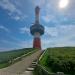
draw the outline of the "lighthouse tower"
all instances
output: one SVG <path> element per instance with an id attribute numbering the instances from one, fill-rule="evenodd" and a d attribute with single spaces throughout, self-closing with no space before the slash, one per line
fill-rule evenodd
<path id="1" fill-rule="evenodd" d="M 35 22 L 30 28 L 30 33 L 34 36 L 33 43 L 33 48 L 36 48 L 41 49 L 41 40 L 40 36 L 44 34 L 44 28 L 41 24 L 40 26 L 39 20 L 39 16 L 40 8 L 37 6 L 35 9 Z"/>

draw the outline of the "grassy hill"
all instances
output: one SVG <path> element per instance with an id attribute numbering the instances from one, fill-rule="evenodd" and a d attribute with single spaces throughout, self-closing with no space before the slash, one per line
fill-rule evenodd
<path id="1" fill-rule="evenodd" d="M 8 66 L 16 62 L 21 60 L 21 58 L 25 56 L 25 55 L 29 53 L 29 54 L 35 52 L 36 50 L 37 49 L 29 48 L 23 48 L 25 49 L 14 50 L 10 51 L 0 52 L 0 68 L 3 68 Z"/>
<path id="2" fill-rule="evenodd" d="M 75 75 L 75 47 L 62 47 L 60 48 L 48 48 L 40 61 L 40 63 L 44 68 L 45 66 L 45 69 L 51 73 L 62 72 L 64 72 L 66 74 Z"/>

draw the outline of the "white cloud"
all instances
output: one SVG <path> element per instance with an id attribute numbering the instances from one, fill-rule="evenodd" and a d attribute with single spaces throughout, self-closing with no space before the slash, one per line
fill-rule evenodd
<path id="1" fill-rule="evenodd" d="M 57 25 L 53 27 L 45 26 L 45 33 L 52 36 L 60 36 L 58 35 L 63 36 L 68 36 L 70 34 L 73 36 L 75 33 L 75 25 Z"/>
<path id="2" fill-rule="evenodd" d="M 0 52 L 6 51 L 13 50 L 13 48 L 6 48 L 0 47 Z"/>
<path id="3" fill-rule="evenodd" d="M 11 18 L 17 21 L 20 20 L 21 21 L 28 17 L 28 16 L 22 13 L 21 14 L 17 13 L 15 13 L 9 14 L 11 13 L 7 14 L 12 17 Z"/>
<path id="4" fill-rule="evenodd" d="M 16 20 L 20 20 L 20 16 L 14 16 L 16 17 L 11 17 L 14 18 Z"/>
<path id="5" fill-rule="evenodd" d="M 28 41 L 23 41 L 19 42 L 19 46 L 22 48 L 28 48 L 32 47 L 33 44 L 31 43 L 33 43 L 32 40 L 26 40 Z"/>
<path id="6" fill-rule="evenodd" d="M 0 30 L 3 31 L 10 32 L 10 30 L 9 29 L 2 25 L 0 25 Z"/>
<path id="7" fill-rule="evenodd" d="M 43 36 L 41 40 L 42 41 L 42 45 L 43 49 L 45 48 L 52 47 L 56 47 L 69 46 L 75 46 L 75 38 L 74 40 L 75 36 L 75 25 L 58 25 L 55 27 L 45 27 L 46 29 L 45 34 L 46 34 L 48 35 L 45 35 L 45 37 Z M 30 40 L 32 39 L 28 40 L 24 41 L 26 40 L 22 40 L 18 38 L 13 37 L 13 39 L 12 37 L 13 41 L 3 40 L 3 43 L 5 43 L 9 45 L 10 47 L 10 45 L 14 45 L 16 46 L 12 48 L 14 49 L 15 48 L 21 48 L 32 47 L 33 43 L 32 45 L 33 41 L 32 40 L 34 39 Z M 28 28 L 24 28 L 24 33 L 25 31 L 28 32 L 30 31 L 26 29 Z M 47 37 L 49 34 L 51 36 L 49 37 Z M 51 37 L 52 35 L 54 37 Z M 17 39 L 18 39 L 18 40 L 17 41 Z"/>
<path id="8" fill-rule="evenodd" d="M 46 26 L 45 28 L 46 28 L 45 34 L 47 34 L 47 35 L 45 35 L 45 37 L 44 38 L 42 38 L 42 46 L 43 46 L 43 48 L 47 48 L 47 47 L 62 47 L 62 46 L 75 46 L 75 39 L 74 38 L 75 38 L 75 25 L 58 25 L 53 27 L 48 27 Z M 50 35 L 50 37 L 47 36 Z M 53 37 L 52 36 L 53 36 Z M 46 38 L 45 37 L 46 37 Z"/>
<path id="9" fill-rule="evenodd" d="M 9 46 L 13 45 L 17 46 L 19 44 L 17 42 L 6 40 L 8 39 L 5 39 L 0 41 L 4 44 L 8 44 L 8 46 L 11 45 Z"/>
<path id="10" fill-rule="evenodd" d="M 12 13 L 15 11 L 16 11 L 16 7 L 8 0 L 1 0 L 0 2 L 0 6 L 9 11 Z"/>
<path id="11" fill-rule="evenodd" d="M 31 1 L 35 7 L 36 5 L 37 7 L 37 5 L 41 7 L 45 4 L 45 0 L 33 0 Z"/>
<path id="12" fill-rule="evenodd" d="M 52 36 L 58 36 L 57 28 L 55 27 L 51 27 L 45 26 L 45 34 Z"/>
<path id="13" fill-rule="evenodd" d="M 56 18 L 52 15 L 48 14 L 46 16 L 42 16 L 42 19 L 47 23 L 54 20 Z"/>
<path id="14" fill-rule="evenodd" d="M 75 0 L 71 0 L 69 3 L 69 4 L 66 9 L 61 9 L 58 7 L 59 3 L 60 0 L 39 0 L 41 1 L 37 0 L 33 0 L 32 2 L 34 6 L 38 5 L 41 6 L 39 7 L 43 9 L 40 9 L 45 11 L 42 12 L 43 16 L 42 18 L 45 22 L 49 22 L 52 21 L 52 22 L 56 23 L 54 22 L 62 22 L 60 21 L 64 22 L 64 18 L 68 18 L 68 22 L 70 20 L 75 20 L 75 7 L 74 9 L 75 5 Z M 53 20 L 53 21 L 52 20 L 53 17 L 54 16 L 56 18 L 54 19 Z M 49 15 L 54 15 L 53 16 L 50 17 L 49 16 Z M 62 17 L 63 17 L 63 18 L 62 19 Z M 65 20 L 66 22 L 66 19 Z"/>
<path id="15" fill-rule="evenodd" d="M 6 10 L 8 11 L 8 15 L 12 17 L 10 18 L 12 18 L 16 20 L 21 20 L 27 17 L 27 16 L 23 14 L 21 10 L 18 8 L 16 8 L 18 7 L 9 0 L 1 0 L 0 3 L 0 7 L 1 7 Z"/>
<path id="16" fill-rule="evenodd" d="M 0 40 L 1 44 L 5 45 L 2 47 L 1 45 L 0 48 L 1 52 L 3 49 L 3 51 L 8 50 L 12 50 L 17 49 L 21 48 L 19 49 L 24 48 L 32 48 L 32 40 L 26 40 L 28 41 L 22 40 L 17 41 L 19 40 L 12 41 L 6 40 L 1 40 L 1 42 Z"/>
<path id="17" fill-rule="evenodd" d="M 26 33 L 30 34 L 30 29 L 26 27 L 22 27 L 24 28 L 20 28 L 20 32 L 22 33 Z"/>
<path id="18" fill-rule="evenodd" d="M 65 37 L 67 36 L 70 37 L 74 35 L 75 37 L 74 33 L 75 35 L 75 25 L 58 25 L 57 27 L 59 34 Z"/>

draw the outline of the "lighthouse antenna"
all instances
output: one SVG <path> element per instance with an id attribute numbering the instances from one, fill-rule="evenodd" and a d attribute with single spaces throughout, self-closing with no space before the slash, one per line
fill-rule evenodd
<path id="1" fill-rule="evenodd" d="M 35 23 L 38 24 L 39 22 L 39 14 L 40 10 L 39 6 L 36 6 L 35 11 Z"/>

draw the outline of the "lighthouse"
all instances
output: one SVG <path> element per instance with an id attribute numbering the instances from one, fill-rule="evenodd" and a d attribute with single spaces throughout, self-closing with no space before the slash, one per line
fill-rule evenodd
<path id="1" fill-rule="evenodd" d="M 34 24 L 30 27 L 30 33 L 34 36 L 33 41 L 33 48 L 36 48 L 41 49 L 41 37 L 44 33 L 44 28 L 39 22 L 39 16 L 40 10 L 39 6 L 36 6 L 35 11 L 35 20 Z"/>

